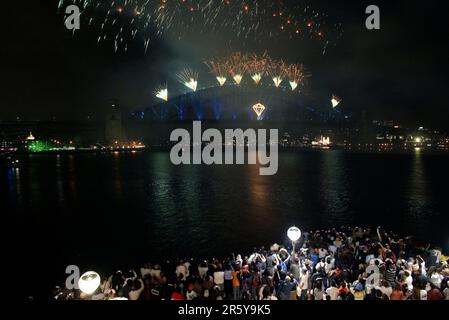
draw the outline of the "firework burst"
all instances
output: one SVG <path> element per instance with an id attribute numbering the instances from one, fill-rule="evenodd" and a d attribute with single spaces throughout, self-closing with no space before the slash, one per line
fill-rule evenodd
<path id="1" fill-rule="evenodd" d="M 228 59 L 227 62 L 228 72 L 232 77 L 234 81 L 237 85 L 240 85 L 243 78 L 243 76 L 247 69 L 247 65 L 245 63 L 246 58 L 245 57 L 241 52 L 235 52 L 237 53 L 233 53 Z"/>
<path id="2" fill-rule="evenodd" d="M 191 69 L 184 69 L 179 75 L 178 73 L 178 78 L 182 84 L 183 84 L 194 92 L 196 92 L 198 87 L 198 73 Z"/>
<path id="3" fill-rule="evenodd" d="M 296 0 L 167 0 L 58 0 L 59 15 L 64 16 L 64 8 L 73 4 L 79 6 L 82 12 L 82 28 L 88 28 L 91 32 L 96 33 L 97 44 L 107 43 L 113 47 L 115 51 L 127 51 L 130 42 L 139 41 L 146 52 L 154 38 L 169 35 L 179 40 L 189 34 L 198 34 L 208 32 L 232 35 L 226 40 L 237 43 L 260 43 L 280 39 L 288 41 L 299 41 L 303 39 L 313 39 L 321 44 L 325 52 L 329 44 L 336 44 L 342 33 L 341 24 L 331 22 L 329 17 L 324 12 L 314 9 L 311 0 L 300 1 Z"/>
<path id="4" fill-rule="evenodd" d="M 288 66 L 285 62 L 281 60 L 282 61 L 270 61 L 268 72 L 270 75 L 272 79 L 275 86 L 276 87 L 280 87 L 281 84 L 288 74 Z"/>
<path id="5" fill-rule="evenodd" d="M 292 91 L 295 91 L 299 85 L 304 85 L 307 76 L 305 73 L 304 66 L 301 64 L 293 64 L 288 67 L 287 66 L 288 73 L 289 83 L 291 87 Z"/>
<path id="6" fill-rule="evenodd" d="M 228 67 L 226 61 L 216 60 L 212 60 L 204 63 L 209 67 L 211 73 L 214 74 L 220 86 L 222 86 L 226 83 L 227 79 L 227 76 L 229 68 Z"/>
<path id="7" fill-rule="evenodd" d="M 265 53 L 261 56 L 255 55 L 250 56 L 247 60 L 247 69 L 251 77 L 256 85 L 260 84 L 263 77 L 264 77 L 268 70 L 270 64 L 270 60 L 269 56 Z"/>
<path id="8" fill-rule="evenodd" d="M 340 104 L 342 100 L 338 96 L 334 95 L 333 94 L 331 101 L 333 109 L 334 108 L 335 108 Z"/>
<path id="9" fill-rule="evenodd" d="M 154 91 L 154 96 L 158 98 L 165 101 L 168 101 L 168 90 L 167 85 L 163 85 L 165 86 L 161 86 Z"/>

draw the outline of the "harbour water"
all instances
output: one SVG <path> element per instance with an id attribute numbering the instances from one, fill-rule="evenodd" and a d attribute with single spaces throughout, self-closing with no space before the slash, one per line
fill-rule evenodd
<path id="1" fill-rule="evenodd" d="M 137 265 L 141 262 L 184 256 L 213 257 L 286 240 L 285 230 L 295 224 L 305 231 L 342 225 L 379 225 L 402 233 L 415 235 L 424 241 L 441 246 L 447 250 L 449 246 L 449 207 L 447 193 L 449 177 L 449 155 L 403 154 L 369 154 L 327 150 L 315 151 L 281 152 L 279 156 L 279 170 L 275 176 L 259 176 L 259 166 L 250 165 L 220 166 L 172 166 L 168 152 L 88 153 L 75 153 L 19 156 L 20 164 L 17 168 L 2 168 L 0 175 L 2 214 L 5 224 L 6 243 L 13 243 L 5 252 L 9 266 L 22 274 L 30 271 L 41 276 L 31 276 L 27 281 L 32 288 L 44 288 L 63 275 L 66 265 L 79 265 L 82 270 Z"/>

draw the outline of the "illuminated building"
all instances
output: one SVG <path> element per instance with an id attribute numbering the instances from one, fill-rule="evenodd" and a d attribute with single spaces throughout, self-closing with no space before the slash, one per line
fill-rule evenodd
<path id="1" fill-rule="evenodd" d="M 121 144 L 124 140 L 124 134 L 121 111 L 119 107 L 114 103 L 111 106 L 111 110 L 107 116 L 105 120 L 105 141 L 110 144 Z"/>
<path id="2" fill-rule="evenodd" d="M 26 147 L 27 151 L 35 153 L 39 152 L 43 152 L 52 151 L 54 148 L 53 144 L 50 144 L 52 143 L 46 141 L 32 140 L 33 141 L 29 141 L 26 143 Z"/>
<path id="3" fill-rule="evenodd" d="M 0 140 L 0 151 L 13 151 L 17 150 L 17 143 L 16 143 L 13 141 L 4 140 Z"/>
<path id="4" fill-rule="evenodd" d="M 26 139 L 26 141 L 34 141 L 35 139 L 35 138 L 31 132 L 30 133 Z"/>
<path id="5" fill-rule="evenodd" d="M 320 136 L 319 138 L 314 141 L 312 141 L 312 147 L 316 148 L 329 149 L 331 145 L 331 142 L 330 137 L 328 137 Z"/>

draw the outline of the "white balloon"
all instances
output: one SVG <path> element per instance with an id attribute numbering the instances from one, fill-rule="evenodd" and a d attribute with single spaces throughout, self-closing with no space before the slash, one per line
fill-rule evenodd
<path id="1" fill-rule="evenodd" d="M 79 289 L 84 293 L 89 295 L 95 292 L 100 285 L 101 279 L 99 274 L 93 271 L 88 271 L 81 276 L 78 282 Z"/>
<path id="2" fill-rule="evenodd" d="M 301 232 L 299 228 L 295 227 L 291 227 L 288 231 L 287 234 L 290 240 L 294 242 L 298 241 L 301 237 Z"/>

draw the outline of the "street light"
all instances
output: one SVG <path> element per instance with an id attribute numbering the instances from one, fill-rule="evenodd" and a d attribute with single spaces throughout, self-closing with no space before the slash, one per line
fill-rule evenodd
<path id="1" fill-rule="evenodd" d="M 86 294 L 89 295 L 95 292 L 100 285 L 101 279 L 99 274 L 93 271 L 90 271 L 85 273 L 79 278 L 78 285 L 81 291 Z"/>
<path id="2" fill-rule="evenodd" d="M 289 229 L 287 233 L 288 238 L 292 241 L 293 250 L 293 254 L 295 251 L 295 245 L 297 241 L 301 238 L 301 233 L 300 229 L 294 226 L 290 228 Z"/>

